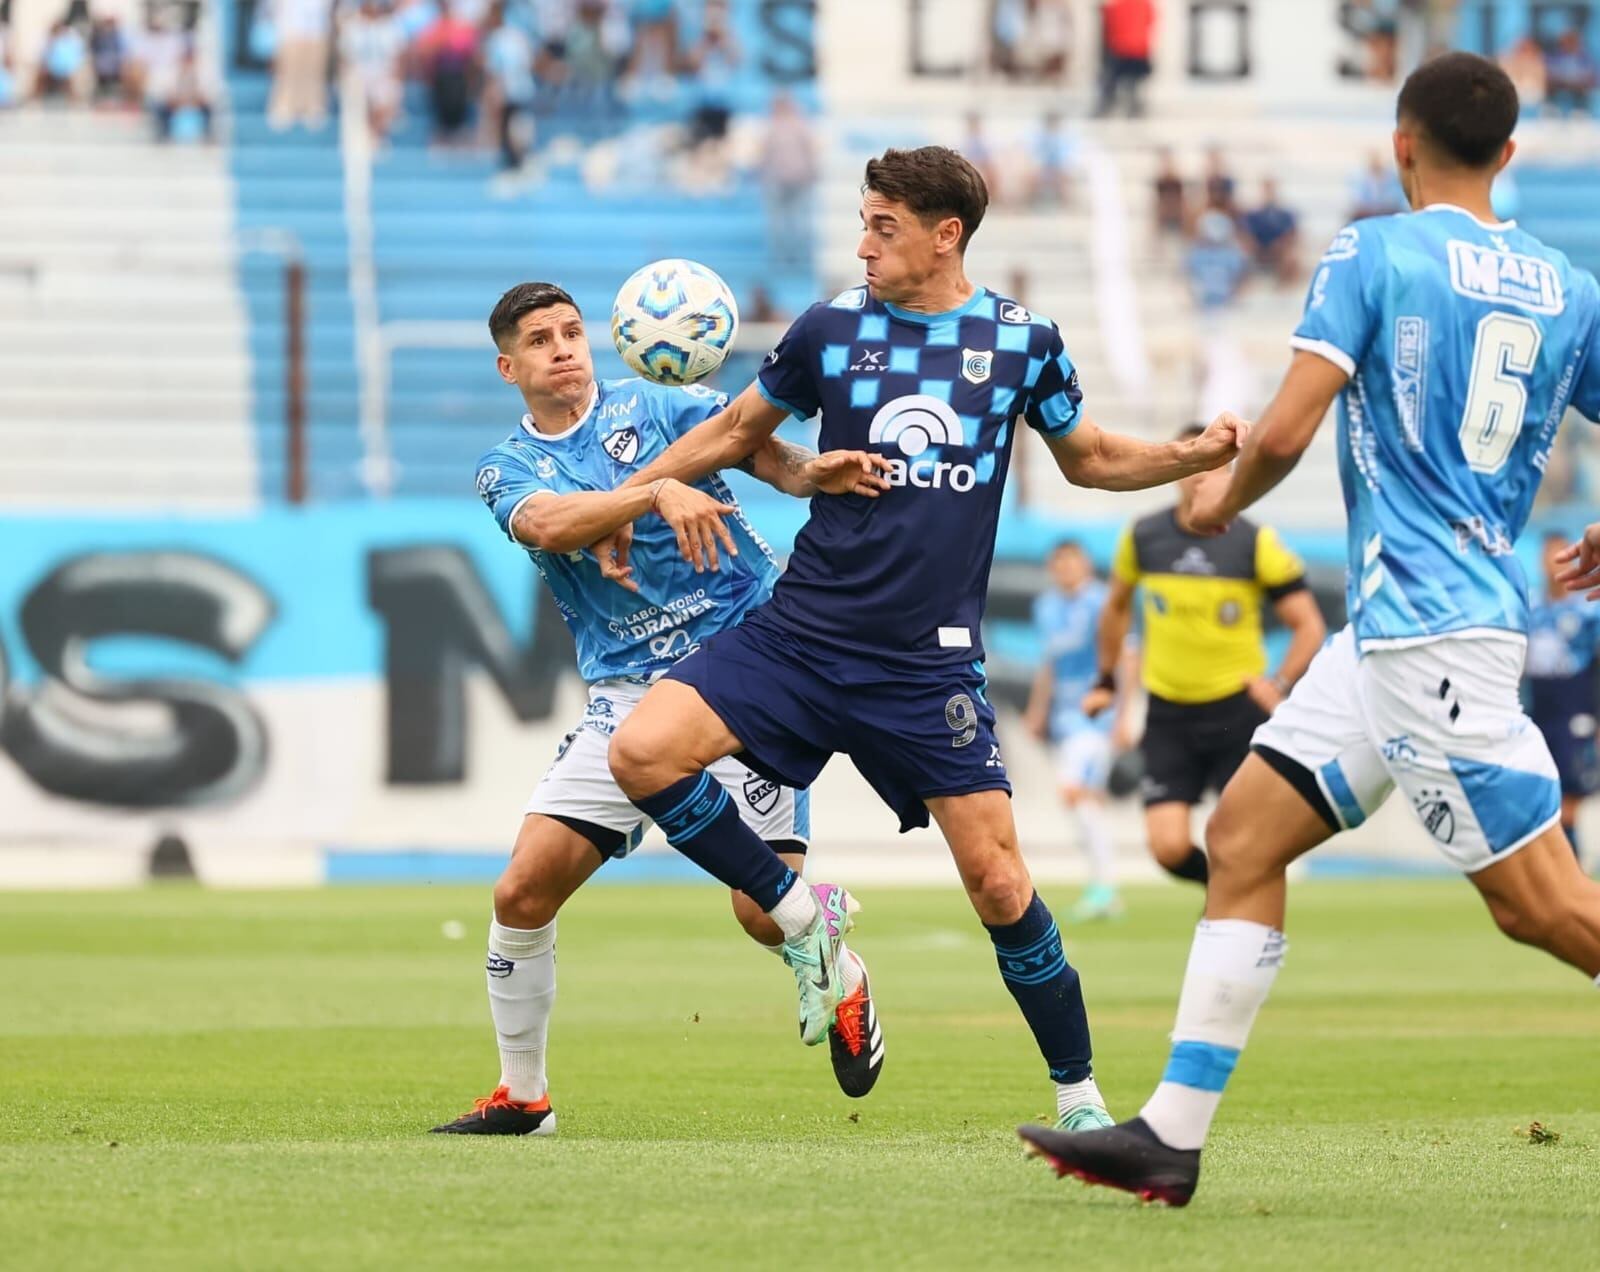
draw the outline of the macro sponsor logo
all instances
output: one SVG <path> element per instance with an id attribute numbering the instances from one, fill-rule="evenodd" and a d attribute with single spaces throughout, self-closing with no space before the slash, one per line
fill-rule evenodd
<path id="1" fill-rule="evenodd" d="M 949 462 L 926 453 L 932 448 L 948 446 L 965 447 L 964 428 L 951 406 L 939 398 L 918 394 L 894 399 L 878 411 L 869 428 L 868 443 L 897 447 L 903 457 L 889 456 L 884 476 L 889 485 L 925 489 L 951 489 L 959 493 L 970 491 L 977 483 L 976 471 L 971 464 Z"/>
<path id="2" fill-rule="evenodd" d="M 1565 308 L 1563 287 L 1559 273 L 1551 263 L 1536 257 L 1481 246 L 1459 240 L 1450 240 L 1447 245 L 1452 287 L 1458 294 L 1489 303 L 1509 304 L 1533 313 L 1559 315 Z"/>

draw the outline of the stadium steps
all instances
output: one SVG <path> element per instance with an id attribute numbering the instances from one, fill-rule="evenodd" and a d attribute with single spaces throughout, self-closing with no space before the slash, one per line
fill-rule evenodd
<path id="1" fill-rule="evenodd" d="M 240 506 L 255 501 L 257 457 L 249 427 L 249 343 L 232 264 L 236 257 L 229 182 L 219 149 L 157 145 L 143 116 L 29 108 L 7 114 L 0 132 L 0 170 L 5 173 L 0 212 L 0 450 L 0 502 L 33 507 L 100 505 L 151 509 L 181 505 Z"/>

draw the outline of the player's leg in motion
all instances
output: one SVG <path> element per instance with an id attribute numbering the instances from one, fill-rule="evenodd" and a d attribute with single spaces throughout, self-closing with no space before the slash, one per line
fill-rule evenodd
<path id="1" fill-rule="evenodd" d="M 1198 1178 L 1200 1152 L 1224 1089 L 1287 951 L 1283 930 L 1287 868 L 1295 859 L 1327 839 L 1335 830 L 1295 787 L 1258 755 L 1252 753 L 1228 785 L 1207 827 L 1211 866 L 1205 918 L 1198 924 L 1182 989 L 1168 1064 L 1157 1090 L 1135 1120 L 1085 1135 L 1063 1135 L 1041 1128 L 1021 1128 L 1028 1145 L 1054 1163 L 1058 1170 L 1180 1206 L 1188 1203 Z"/>
<path id="2" fill-rule="evenodd" d="M 1066 960 L 1062 940 L 1051 913 L 1036 892 L 1018 844 L 1009 795 L 1002 790 L 984 790 L 968 794 L 931 798 L 925 804 L 947 840 L 970 901 L 993 941 L 1002 978 L 1033 1033 L 1056 1087 L 1059 1124 L 1069 1130 L 1111 1124 L 1092 1074 L 1090 1033 L 1079 974 Z"/>
<path id="3" fill-rule="evenodd" d="M 1063 742 L 1058 775 L 1063 802 L 1077 825 L 1080 845 L 1089 861 L 1089 885 L 1071 913 L 1073 921 L 1088 921 L 1119 916 L 1123 907 L 1114 882 L 1114 846 L 1105 798 L 1110 762 L 1110 737 L 1097 730 L 1085 730 L 1071 735 Z"/>
<path id="4" fill-rule="evenodd" d="M 1176 878 L 1205 885 L 1208 880 L 1209 868 L 1207 854 L 1194 843 L 1191 820 L 1193 807 L 1187 802 L 1170 800 L 1146 806 L 1144 814 L 1147 838 L 1151 852 L 1160 866 Z"/>
<path id="5" fill-rule="evenodd" d="M 490 925 L 486 969 L 488 992 L 501 1060 L 500 1080 L 493 1094 L 464 1116 L 433 1130 L 448 1134 L 552 1134 L 556 1125 L 547 1092 L 545 1057 L 549 1021 L 555 998 L 556 915 L 562 904 L 599 868 L 604 859 L 591 840 L 555 818 L 536 813 L 525 816 L 511 859 L 494 889 L 494 914 Z"/>
<path id="6" fill-rule="evenodd" d="M 609 756 L 613 778 L 634 805 L 653 819 L 677 850 L 734 890 L 745 893 L 783 932 L 784 958 L 794 972 L 801 995 L 801 1038 L 810 1046 L 823 1041 L 845 992 L 839 961 L 839 940 L 831 933 L 812 890 L 800 884 L 800 876 L 744 823 L 734 802 L 706 770 L 713 762 L 743 750 L 742 744 L 692 686 L 666 679 L 653 686 L 612 738 Z"/>
<path id="7" fill-rule="evenodd" d="M 1470 875 L 1501 930 L 1516 941 L 1540 948 L 1588 975 L 1600 986 L 1600 884 L 1585 875 L 1560 824 L 1551 826 L 1512 855 Z"/>

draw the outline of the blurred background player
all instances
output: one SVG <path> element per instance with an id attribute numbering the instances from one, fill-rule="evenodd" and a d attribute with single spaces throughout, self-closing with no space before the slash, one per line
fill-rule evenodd
<path id="1" fill-rule="evenodd" d="M 1044 655 L 1026 707 L 1026 722 L 1035 736 L 1053 745 L 1060 795 L 1074 821 L 1090 870 L 1088 888 L 1070 914 L 1074 921 L 1118 917 L 1123 907 L 1114 882 L 1114 845 L 1105 802 L 1115 736 L 1126 732 L 1122 712 L 1102 712 L 1092 720 L 1082 712 L 1082 701 L 1095 682 L 1098 661 L 1097 632 L 1107 590 L 1079 542 L 1068 540 L 1057 544 L 1048 561 L 1051 585 L 1036 598 L 1033 609 L 1034 625 Z"/>
<path id="2" fill-rule="evenodd" d="M 1176 878 L 1204 884 L 1208 877 L 1207 854 L 1194 841 L 1190 812 L 1209 790 L 1220 792 L 1246 757 L 1254 730 L 1268 718 L 1306 669 L 1326 635 L 1324 621 L 1307 584 L 1303 564 L 1272 528 L 1239 518 L 1220 536 L 1198 535 L 1185 528 L 1187 515 L 1202 482 L 1220 480 L 1197 475 L 1178 482 L 1178 506 L 1146 516 L 1125 529 L 1117 544 L 1099 628 L 1097 680 L 1081 703 L 1091 720 L 1106 711 L 1115 698 L 1115 674 L 1131 622 L 1136 588 L 1142 592 L 1142 680 L 1148 699 L 1142 749 L 1144 772 L 1141 784 L 1148 847 L 1159 864 Z M 1262 603 L 1268 602 L 1291 636 L 1279 669 L 1270 675 L 1262 624 Z M 1197 437 L 1202 426 L 1190 425 L 1179 437 Z"/>
<path id="3" fill-rule="evenodd" d="M 1550 533 L 1542 542 L 1543 592 L 1531 605 L 1525 678 L 1531 717 L 1544 736 L 1556 765 L 1561 789 L 1561 824 L 1581 863 L 1583 850 L 1577 835 L 1577 817 L 1582 801 L 1600 789 L 1600 760 L 1596 746 L 1596 729 L 1600 711 L 1600 681 L 1597 677 L 1596 654 L 1600 647 L 1600 607 L 1568 592 L 1558 579 L 1564 568 L 1560 558 L 1569 541 L 1560 533 Z"/>
<path id="4" fill-rule="evenodd" d="M 807 787 L 834 753 L 846 753 L 907 830 L 938 821 L 977 915 L 992 939 L 1003 979 L 1032 1030 L 1055 1087 L 1060 1125 L 1099 1125 L 1109 1120 L 1092 1073 L 1089 1029 L 1078 972 L 1067 963 L 1057 925 L 1034 887 L 1019 846 L 983 660 L 981 627 L 1004 485 L 1019 417 L 1043 436 L 1063 476 L 1076 486 L 1127 490 L 1153 486 L 1227 463 L 1236 450 L 1241 421 L 1222 416 L 1199 437 L 1153 444 L 1104 431 L 1083 413 L 1077 373 L 1055 323 L 968 280 L 964 254 L 988 207 L 987 189 L 975 166 L 944 146 L 888 151 L 866 163 L 860 208 L 865 282 L 805 311 L 766 359 L 754 385 L 630 482 L 667 476 L 698 477 L 752 453 L 788 418 L 820 415 L 822 444 L 870 448 L 881 471 L 882 499 L 816 499 L 771 602 L 676 665 L 612 739 L 612 773 L 643 812 L 670 814 L 718 757 L 738 753 L 772 779 Z M 739 819 L 727 815 L 686 828 L 663 824 L 673 845 L 717 878 L 757 898 L 795 940 L 807 911 L 783 913 L 782 863 Z M 821 942 L 813 987 L 802 984 L 802 1037 L 816 1040 L 833 980 Z M 716 518 L 683 526 L 698 562 L 727 532 Z"/>
<path id="5" fill-rule="evenodd" d="M 505 293 L 489 318 L 500 377 L 519 389 L 528 410 L 515 433 L 479 460 L 476 489 L 509 539 L 527 551 L 576 639 L 582 675 L 589 684 L 588 706 L 528 803 L 511 860 L 495 887 L 487 966 L 488 992 L 501 1054 L 501 1079 L 490 1097 L 435 1132 L 461 1134 L 550 1134 L 556 1126 L 547 1090 L 545 1050 L 555 990 L 556 913 L 604 861 L 630 853 L 642 836 L 645 820 L 613 783 L 605 762 L 609 739 L 653 681 L 683 655 L 767 597 L 777 573 L 776 561 L 715 472 L 689 486 L 670 478 L 618 492 L 612 486 L 726 403 L 726 396 L 699 387 L 669 388 L 638 379 L 596 381 L 581 315 L 568 292 L 550 283 L 523 283 Z M 848 1095 L 864 1095 L 876 1079 L 884 1054 L 863 964 L 842 942 L 853 903 L 840 887 L 817 885 L 817 905 L 840 948 L 839 969 L 846 990 L 830 1031 L 836 1076 Z M 808 794 L 761 779 L 733 759 L 723 759 L 709 771 L 746 824 L 798 875 L 809 836 Z M 698 577 L 681 559 L 668 511 L 702 505 L 727 513 L 744 550 L 711 578 Z M 778 438 L 769 438 L 748 462 L 754 475 L 789 495 L 806 498 L 831 484 L 853 483 L 851 462 L 825 461 Z M 585 545 L 638 520 L 628 589 L 605 580 Z M 734 894 L 734 915 L 757 943 L 782 956 L 784 935 L 745 895 Z"/>
<path id="6" fill-rule="evenodd" d="M 1287 865 L 1374 812 L 1397 786 L 1442 855 L 1473 882 L 1506 935 L 1542 949 L 1600 983 L 1600 885 L 1582 875 L 1560 823 L 1560 787 L 1551 751 L 1518 699 L 1529 625 L 1527 585 L 1514 553 L 1566 407 L 1600 422 L 1600 286 L 1558 252 L 1493 213 L 1491 186 L 1516 149 L 1517 91 L 1497 64 L 1470 53 L 1444 53 L 1411 73 L 1399 95 L 1392 151 L 1412 212 L 1345 227 L 1324 255 L 1291 343 L 1296 351 L 1285 379 L 1250 438 L 1227 486 L 1203 490 L 1189 511 L 1196 529 L 1220 530 L 1286 477 L 1339 397 L 1341 477 L 1350 520 L 1347 594 L 1351 623 L 1321 650 L 1283 708 L 1257 734 L 1252 753 L 1228 786 L 1207 830 L 1214 861 L 1205 914 L 1194 937 L 1164 1077 L 1136 1120 L 1079 1136 L 1026 1127 L 1022 1135 L 1062 1172 L 1182 1206 L 1197 1186 L 1201 1151 L 1227 1082 L 1283 961 Z M 1600 598 L 1600 523 L 1558 555 L 1559 582 Z"/>

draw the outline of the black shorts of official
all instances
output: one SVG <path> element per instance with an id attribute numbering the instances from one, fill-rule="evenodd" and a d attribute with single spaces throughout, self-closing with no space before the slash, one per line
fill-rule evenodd
<path id="1" fill-rule="evenodd" d="M 1168 802 L 1198 803 L 1208 790 L 1219 792 L 1248 755 L 1252 734 L 1268 717 L 1245 691 L 1209 703 L 1191 704 L 1172 702 L 1151 693 L 1141 751 L 1146 769 L 1140 785 L 1144 806 Z"/>

